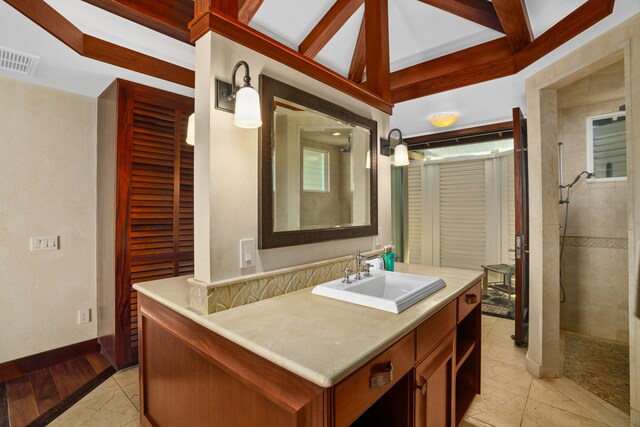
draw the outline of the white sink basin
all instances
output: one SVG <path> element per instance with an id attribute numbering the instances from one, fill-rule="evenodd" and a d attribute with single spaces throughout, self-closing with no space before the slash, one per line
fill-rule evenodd
<path id="1" fill-rule="evenodd" d="M 351 279 L 351 283 L 344 283 L 339 279 L 317 285 L 311 293 L 369 307 L 394 313 L 399 313 L 416 303 L 446 286 L 445 281 L 439 278 L 384 271 L 375 271 L 368 277 L 364 277 L 360 280 Z"/>

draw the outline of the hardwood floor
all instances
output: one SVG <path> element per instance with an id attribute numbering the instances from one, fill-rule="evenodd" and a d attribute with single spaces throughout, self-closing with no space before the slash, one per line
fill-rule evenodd
<path id="1" fill-rule="evenodd" d="M 15 378 L 0 383 L 0 427 L 22 427 L 30 424 L 35 425 L 45 425 L 54 418 L 65 410 L 111 375 L 113 370 L 101 353 L 94 353 L 62 363 Z"/>

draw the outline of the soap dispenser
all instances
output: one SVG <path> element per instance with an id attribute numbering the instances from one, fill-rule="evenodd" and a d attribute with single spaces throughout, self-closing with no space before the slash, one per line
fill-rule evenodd
<path id="1" fill-rule="evenodd" d="M 386 271 L 394 271 L 394 263 L 395 259 L 394 246 L 392 245 L 386 245 L 384 248 L 384 252 L 382 256 L 384 261 Z"/>

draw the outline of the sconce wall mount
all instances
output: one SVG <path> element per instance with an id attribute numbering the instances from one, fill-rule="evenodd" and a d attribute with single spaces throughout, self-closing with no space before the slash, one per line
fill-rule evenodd
<path id="1" fill-rule="evenodd" d="M 234 123 L 236 126 L 244 128 L 256 128 L 262 126 L 260 111 L 259 96 L 256 90 L 250 85 L 251 79 L 248 64 L 244 61 L 239 61 L 234 67 L 232 71 L 231 84 L 215 79 L 215 85 L 216 89 L 215 108 L 222 111 L 230 112 L 235 114 Z M 236 85 L 236 74 L 240 67 L 245 67 L 245 73 L 243 79 L 243 86 L 238 89 Z"/>

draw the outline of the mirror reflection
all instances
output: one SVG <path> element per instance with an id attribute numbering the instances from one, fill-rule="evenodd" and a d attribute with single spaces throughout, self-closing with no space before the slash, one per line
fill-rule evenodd
<path id="1" fill-rule="evenodd" d="M 370 198 L 370 167 L 369 150 L 371 138 L 370 130 L 354 124 L 343 122 L 314 110 L 274 96 L 272 158 L 273 232 L 336 228 L 371 225 Z"/>

